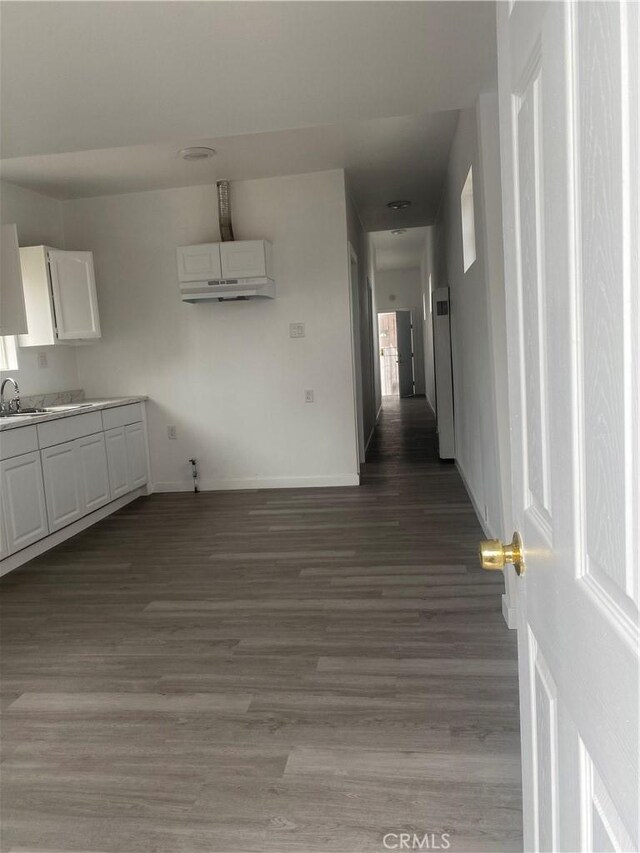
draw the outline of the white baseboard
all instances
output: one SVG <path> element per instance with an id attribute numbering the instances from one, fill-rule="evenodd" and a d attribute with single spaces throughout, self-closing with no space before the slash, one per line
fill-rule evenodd
<path id="1" fill-rule="evenodd" d="M 371 430 L 365 446 L 365 453 L 367 452 L 372 439 L 373 439 L 374 433 L 375 435 L 376 424 L 374 424 Z"/>
<path id="2" fill-rule="evenodd" d="M 0 576 L 4 575 L 86 529 L 136 499 L 148 493 L 147 485 L 136 490 L 115 500 L 62 529 L 55 532 L 3 560 L 0 564 Z"/>
<path id="3" fill-rule="evenodd" d="M 491 539 L 498 538 L 488 523 L 483 518 L 478 503 L 462 468 L 456 459 L 455 465 L 464 485 L 473 506 L 480 525 L 486 538 Z M 516 628 L 516 611 L 515 604 L 511 602 L 507 593 L 502 595 L 502 613 L 507 627 L 511 629 Z"/>
<path id="4" fill-rule="evenodd" d="M 478 503 L 462 468 L 457 459 L 455 461 L 455 466 L 462 480 L 469 497 L 476 513 L 479 522 L 487 539 L 498 538 L 490 526 L 484 519 Z"/>
<path id="5" fill-rule="evenodd" d="M 506 624 L 509 629 L 516 629 L 517 627 L 516 608 L 509 601 L 508 595 L 506 593 L 502 595 L 502 613 Z"/>
<path id="6" fill-rule="evenodd" d="M 300 477 L 249 478 L 245 479 L 223 479 L 199 480 L 199 491 L 251 490 L 270 489 L 301 488 L 343 487 L 359 485 L 359 474 L 351 475 L 335 475 Z M 153 491 L 158 492 L 187 492 L 193 490 L 193 480 L 155 482 Z"/>

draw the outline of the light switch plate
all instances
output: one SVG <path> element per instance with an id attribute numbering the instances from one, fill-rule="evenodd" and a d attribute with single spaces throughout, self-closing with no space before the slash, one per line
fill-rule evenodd
<path id="1" fill-rule="evenodd" d="M 306 333 L 304 323 L 290 323 L 289 326 L 289 336 L 292 338 L 298 338 L 305 337 Z"/>
<path id="2" fill-rule="evenodd" d="M 42 369 L 48 367 L 48 362 L 47 353 L 43 351 L 39 351 L 37 355 L 37 361 L 38 367 Z"/>

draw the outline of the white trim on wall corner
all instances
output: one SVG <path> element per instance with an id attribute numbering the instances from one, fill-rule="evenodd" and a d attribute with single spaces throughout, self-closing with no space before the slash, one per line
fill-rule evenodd
<path id="1" fill-rule="evenodd" d="M 335 475 L 300 477 L 249 478 L 245 479 L 221 479 L 199 480 L 199 491 L 253 490 L 270 489 L 335 487 L 342 487 L 359 486 L 360 482 L 358 473 L 351 475 Z M 154 492 L 187 492 L 193 490 L 193 481 L 191 479 L 182 481 L 172 481 L 158 482 L 154 484 Z"/>

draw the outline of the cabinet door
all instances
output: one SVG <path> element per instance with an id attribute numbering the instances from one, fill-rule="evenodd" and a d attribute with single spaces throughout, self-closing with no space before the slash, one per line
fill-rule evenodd
<path id="1" fill-rule="evenodd" d="M 186 246 L 178 247 L 177 252 L 178 276 L 180 282 L 199 281 L 221 278 L 220 244 L 212 243 L 192 246 Z"/>
<path id="2" fill-rule="evenodd" d="M 220 244 L 222 274 L 224 278 L 234 278 L 263 277 L 267 275 L 266 267 L 265 246 L 264 241 L 234 241 Z"/>
<path id="3" fill-rule="evenodd" d="M 142 423 L 135 423 L 125 427 L 126 443 L 130 489 L 135 489 L 145 484 L 148 478 L 147 471 L 147 460 L 144 428 Z"/>
<path id="4" fill-rule="evenodd" d="M 101 337 L 92 253 L 88 252 L 49 250 L 48 256 L 56 323 L 57 336 L 58 340 L 68 340 L 91 339 Z"/>
<path id="5" fill-rule="evenodd" d="M 51 533 L 81 518 L 84 513 L 84 503 L 80 473 L 79 449 L 76 441 L 66 443 L 41 450 L 47 509 Z"/>
<path id="6" fill-rule="evenodd" d="M 129 492 L 132 488 L 129 481 L 125 427 L 116 427 L 105 432 L 106 450 L 107 456 L 111 498 L 114 499 Z"/>
<path id="7" fill-rule="evenodd" d="M 27 325 L 24 293 L 16 224 L 8 224 L 1 227 L 0 263 L 0 336 L 23 334 L 27 332 Z"/>
<path id="8" fill-rule="evenodd" d="M 38 450 L 9 459 L 0 464 L 0 475 L 3 516 L 7 541 L 7 553 L 13 553 L 34 543 L 49 533 L 45 503 L 40 455 Z"/>
<path id="9" fill-rule="evenodd" d="M 2 489 L 0 489 L 0 560 L 4 560 L 4 558 L 9 556 L 9 544 L 7 541 L 7 529 L 5 525 L 4 514 L 2 506 Z"/>
<path id="10" fill-rule="evenodd" d="M 109 502 L 110 498 L 108 469 L 104 434 L 100 433 L 81 438 L 76 440 L 78 451 L 78 457 L 80 465 L 80 477 L 85 514 L 93 511 Z"/>
<path id="11" fill-rule="evenodd" d="M 2 491 L 0 488 L 0 561 L 9 555 L 9 549 L 7 537 L 5 519 L 3 510 L 2 495 Z"/>

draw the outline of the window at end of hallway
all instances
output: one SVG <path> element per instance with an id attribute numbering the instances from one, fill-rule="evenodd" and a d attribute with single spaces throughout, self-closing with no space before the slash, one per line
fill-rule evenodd
<path id="1" fill-rule="evenodd" d="M 464 272 L 466 273 L 476 258 L 475 228 L 474 211 L 473 184 L 473 179 L 472 166 L 469 171 L 462 190 L 461 197 L 461 216 Z"/>
<path id="2" fill-rule="evenodd" d="M 0 371 L 13 370 L 17 370 L 18 368 L 16 344 L 16 340 L 15 336 L 0 336 Z"/>

